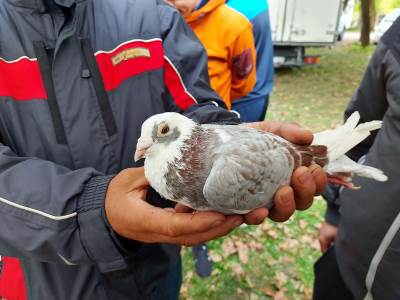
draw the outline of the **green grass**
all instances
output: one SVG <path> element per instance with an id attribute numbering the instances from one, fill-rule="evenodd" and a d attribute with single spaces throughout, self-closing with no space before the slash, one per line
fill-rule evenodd
<path id="1" fill-rule="evenodd" d="M 348 44 L 329 49 L 318 48 L 310 49 L 307 53 L 317 55 L 321 55 L 321 64 L 314 66 L 308 66 L 298 69 L 288 69 L 278 71 L 275 81 L 275 88 L 271 98 L 267 118 L 272 119 L 288 121 L 295 121 L 313 130 L 321 130 L 336 126 L 342 122 L 342 117 L 343 111 L 356 88 L 359 84 L 365 67 L 373 48 L 371 47 L 363 49 L 357 44 Z"/>
<path id="2" fill-rule="evenodd" d="M 181 293 L 181 299 L 239 300 L 244 299 L 254 300 L 259 299 L 310 299 L 312 294 L 313 274 L 313 263 L 320 255 L 318 243 L 316 239 L 318 227 L 323 219 L 325 204 L 321 198 L 317 198 L 312 208 L 304 212 L 298 212 L 285 224 L 275 224 L 269 220 L 260 226 L 250 226 L 239 228 L 227 237 L 209 243 L 214 264 L 214 270 L 211 277 L 204 279 L 199 278 L 194 271 L 194 264 L 190 249 L 184 249 L 184 282 Z M 331 128 L 341 123 L 343 111 L 361 79 L 363 71 L 374 48 L 363 49 L 356 44 L 343 44 L 331 49 L 321 48 L 310 49 L 308 53 L 321 55 L 321 63 L 317 66 L 308 66 L 298 69 L 281 70 L 277 72 L 274 91 L 268 113 L 266 118 L 299 123 L 315 131 Z"/>

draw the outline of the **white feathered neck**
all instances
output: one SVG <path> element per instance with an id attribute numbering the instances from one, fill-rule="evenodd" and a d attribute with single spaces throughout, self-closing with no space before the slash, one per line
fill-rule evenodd
<path id="1" fill-rule="evenodd" d="M 142 126 L 142 136 L 151 138 L 153 133 L 154 127 L 163 122 L 168 124 L 172 131 L 175 127 L 179 130 L 180 134 L 177 139 L 168 143 L 159 143 L 155 142 L 150 149 L 145 161 L 145 176 L 153 187 L 165 198 L 172 198 L 167 186 L 165 176 L 168 171 L 168 166 L 180 160 L 187 141 L 192 135 L 197 124 L 188 118 L 179 114 L 170 112 L 153 116 L 147 120 L 145 122 Z"/>

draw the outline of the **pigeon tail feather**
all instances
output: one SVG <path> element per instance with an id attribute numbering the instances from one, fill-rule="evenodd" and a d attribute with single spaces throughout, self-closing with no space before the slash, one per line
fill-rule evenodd
<path id="1" fill-rule="evenodd" d="M 344 154 L 350 150 L 368 137 L 372 131 L 379 129 L 382 125 L 382 121 L 371 121 L 357 125 L 360 119 L 360 114 L 356 111 L 351 115 L 343 125 L 335 129 L 321 132 L 314 135 L 313 145 L 323 145 L 327 147 L 328 151 L 329 164 L 325 167 L 329 174 L 346 173 L 351 173 L 381 181 L 385 181 L 388 179 L 381 170 L 360 164 L 353 161 Z"/>

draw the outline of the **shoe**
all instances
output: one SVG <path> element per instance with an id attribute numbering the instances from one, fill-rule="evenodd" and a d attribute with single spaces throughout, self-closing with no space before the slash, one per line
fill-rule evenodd
<path id="1" fill-rule="evenodd" d="M 212 271 L 212 262 L 209 256 L 208 255 L 208 248 L 206 244 L 199 244 L 192 247 L 192 253 L 195 261 L 195 265 L 196 273 L 202 278 L 210 276 Z"/>

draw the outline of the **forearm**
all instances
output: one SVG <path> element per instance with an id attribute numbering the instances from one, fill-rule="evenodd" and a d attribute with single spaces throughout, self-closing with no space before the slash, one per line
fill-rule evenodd
<path id="1" fill-rule="evenodd" d="M 0 244 L 1 254 L 10 256 L 25 257 L 36 260 L 64 264 L 96 264 L 104 271 L 116 267 L 115 261 L 122 258 L 114 239 L 103 220 L 102 213 L 104 205 L 104 199 L 108 184 L 111 178 L 91 168 L 72 170 L 45 160 L 17 156 L 6 146 L 0 143 Z"/>

